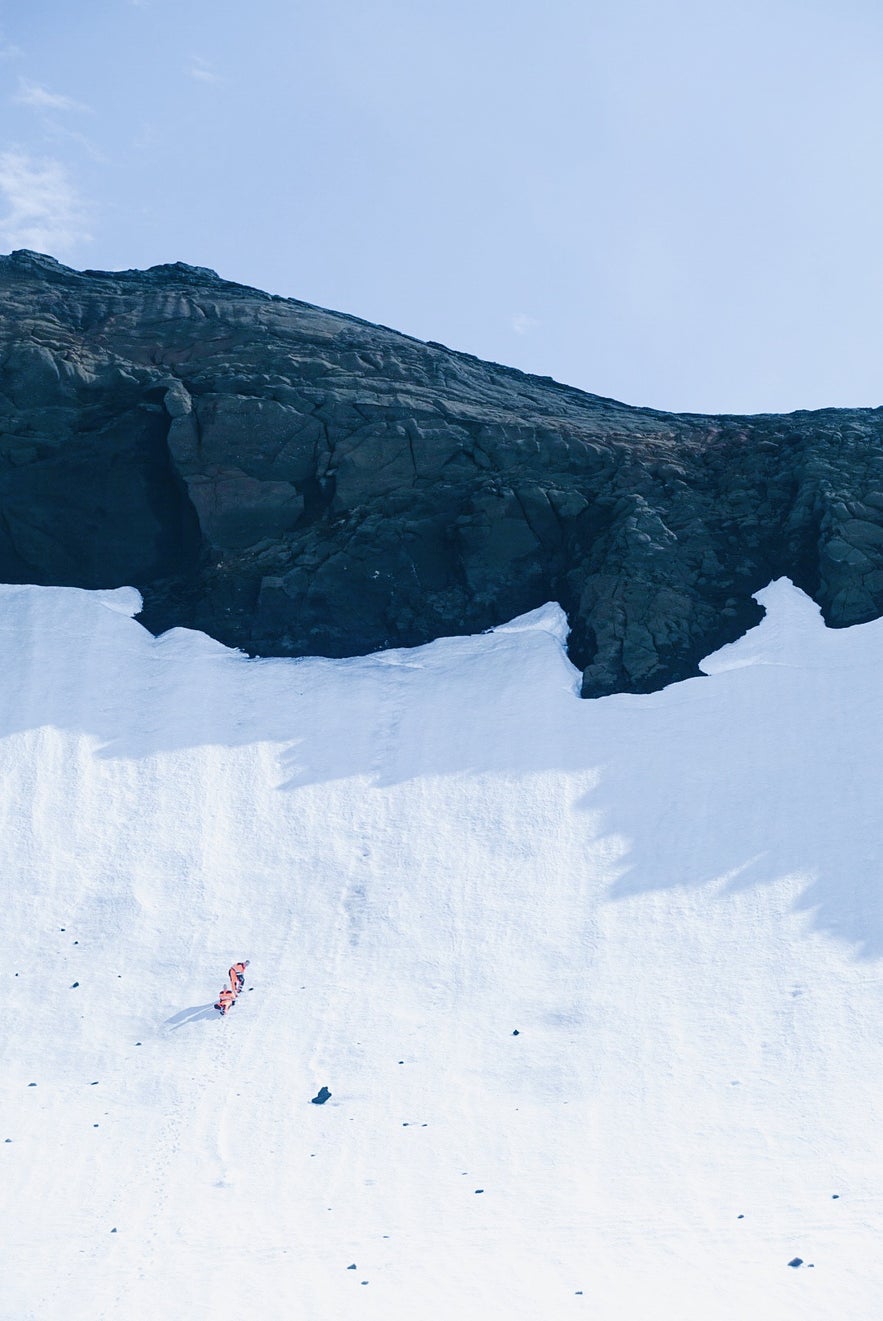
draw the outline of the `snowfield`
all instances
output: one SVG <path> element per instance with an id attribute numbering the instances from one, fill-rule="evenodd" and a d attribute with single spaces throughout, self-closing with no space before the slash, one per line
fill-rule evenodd
<path id="1" fill-rule="evenodd" d="M 0 1072 L 3 1321 L 139 1321 L 161 1315 L 193 1321 L 489 1321 L 712 1321 L 871 1321 L 883 1296 L 883 888 L 880 876 L 883 622 L 830 632 L 812 602 L 783 579 L 758 595 L 768 614 L 744 639 L 706 659 L 705 675 L 648 696 L 579 701 L 561 611 L 553 604 L 487 634 L 346 661 L 252 660 L 185 629 L 154 639 L 137 623 L 138 593 L 0 587 L 0 745 L 4 984 Z M 211 1008 L 233 960 L 249 957 L 247 989 L 226 1020 Z M 325 1106 L 310 1103 L 323 1083 L 333 1092 Z"/>

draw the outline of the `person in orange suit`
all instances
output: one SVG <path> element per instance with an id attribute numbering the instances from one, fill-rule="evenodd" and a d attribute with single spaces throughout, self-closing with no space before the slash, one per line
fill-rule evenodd
<path id="1" fill-rule="evenodd" d="M 219 998 L 214 1007 L 219 1010 L 222 1016 L 225 1016 L 228 1011 L 235 1003 L 236 998 L 232 990 L 225 986 L 219 994 Z"/>
<path id="2" fill-rule="evenodd" d="M 230 985 L 234 996 L 236 998 L 243 988 L 245 977 L 245 970 L 249 964 L 249 960 L 234 963 L 229 970 Z"/>

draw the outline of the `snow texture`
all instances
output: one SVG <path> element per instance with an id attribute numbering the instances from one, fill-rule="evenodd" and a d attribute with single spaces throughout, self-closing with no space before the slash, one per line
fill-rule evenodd
<path id="1" fill-rule="evenodd" d="M 4 1235 L 0 1314 L 4 1321 L 137 1321 L 158 1315 L 368 1321 L 627 1319 L 824 1321 L 875 1316 L 881 1294 L 883 907 L 879 877 L 882 621 L 832 633 L 808 598 L 782 580 L 758 595 L 768 615 L 746 638 L 706 659 L 704 675 L 651 695 L 579 701 L 561 611 L 552 605 L 487 634 L 352 660 L 253 660 L 186 629 L 154 639 L 136 622 L 137 592 L 0 587 L 0 747 L 4 1018 L 0 1055 L 0 1174 Z M 225 1020 L 211 1008 L 233 960 L 250 958 L 246 991 Z"/>

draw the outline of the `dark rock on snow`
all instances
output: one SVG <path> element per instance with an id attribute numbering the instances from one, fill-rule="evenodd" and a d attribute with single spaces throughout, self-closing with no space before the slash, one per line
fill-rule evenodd
<path id="1" fill-rule="evenodd" d="M 324 1104 L 332 1095 L 327 1086 L 322 1086 L 316 1096 L 310 1099 L 312 1104 L 319 1105 Z"/>
<path id="2" fill-rule="evenodd" d="M 834 410 L 748 417 L 677 415 L 623 405 L 329 311 L 226 282 L 210 271 L 179 264 L 118 273 L 76 272 L 26 250 L 0 259 L 0 580 L 89 587 L 138 586 L 145 598 L 144 622 L 154 630 L 187 624 L 256 654 L 341 656 L 488 628 L 554 598 L 565 607 L 571 624 L 570 655 L 583 673 L 585 694 L 651 690 L 692 673 L 700 656 L 738 636 L 761 616 L 750 593 L 786 574 L 817 600 L 832 627 L 859 623 L 883 614 L 883 410 Z"/>

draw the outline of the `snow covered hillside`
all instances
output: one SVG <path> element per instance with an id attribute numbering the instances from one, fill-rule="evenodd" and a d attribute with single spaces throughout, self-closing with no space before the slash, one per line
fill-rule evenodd
<path id="1" fill-rule="evenodd" d="M 4 969 L 0 1080 L 3 1321 L 250 1317 L 257 1321 L 504 1321 L 873 1318 L 883 1291 L 880 1128 L 883 1073 L 883 906 L 880 873 L 883 622 L 829 632 L 811 601 L 782 580 L 759 595 L 768 615 L 755 631 L 707 660 L 703 676 L 650 696 L 579 701 L 559 609 L 551 605 L 489 634 L 348 661 L 253 661 L 182 629 L 155 640 L 136 622 L 137 592 L 0 587 L 0 746 Z M 246 992 L 226 1020 L 211 1009 L 232 960 L 250 958 Z M 333 1092 L 325 1106 L 310 1104 L 323 1083 Z"/>

